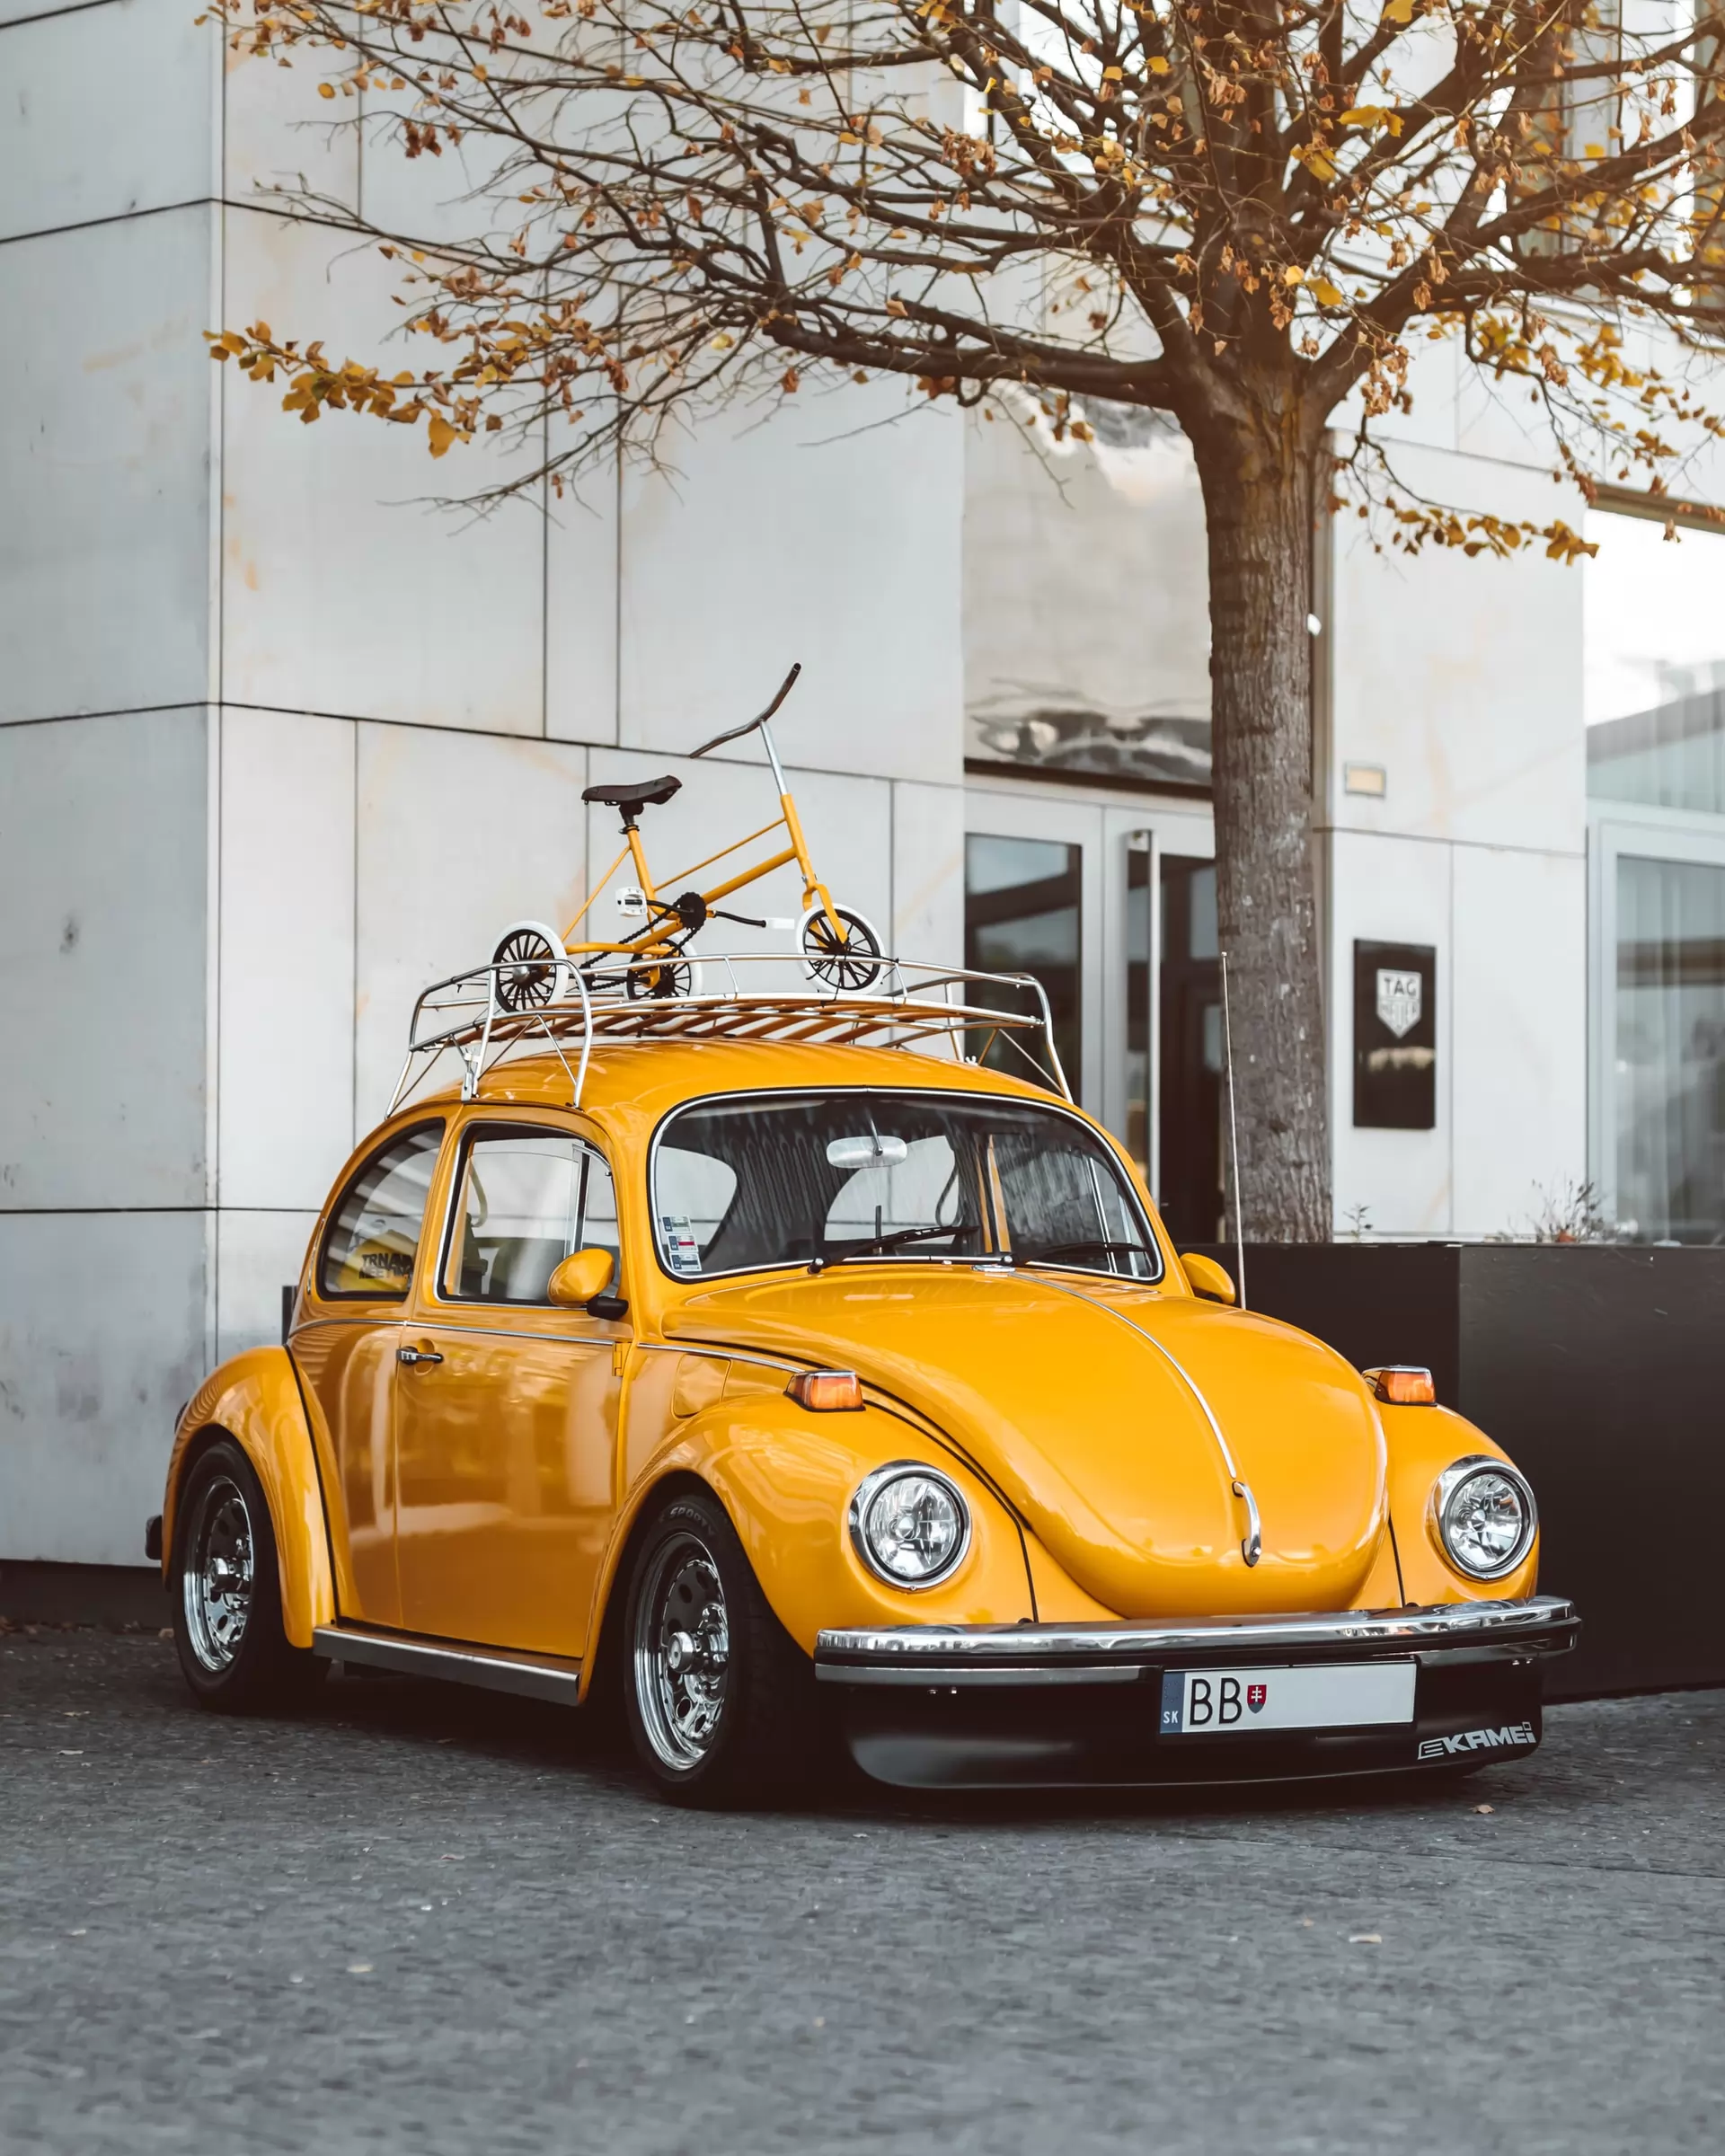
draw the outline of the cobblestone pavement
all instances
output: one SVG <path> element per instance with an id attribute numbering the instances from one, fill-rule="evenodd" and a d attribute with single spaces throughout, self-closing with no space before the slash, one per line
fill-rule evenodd
<path id="1" fill-rule="evenodd" d="M 820 1813 L 717 1817 L 669 1811 L 565 1711 L 408 1683 L 335 1683 L 303 1719 L 226 1722 L 191 1708 L 167 1644 L 153 1637 L 47 1630 L 0 1638 L 0 2147 L 22 2152 L 633 2152 L 940 2151 L 946 2156 L 1089 2152 L 1717 2151 L 1725 2139 L 1725 1692 L 1556 1709 L 1542 1755 L 1444 1789 L 1241 1798 L 915 1804 L 846 1792 Z"/>

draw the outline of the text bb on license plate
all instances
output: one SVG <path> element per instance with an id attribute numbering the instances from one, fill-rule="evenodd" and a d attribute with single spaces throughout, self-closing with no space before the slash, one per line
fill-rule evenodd
<path id="1" fill-rule="evenodd" d="M 1162 1682 L 1160 1732 L 1163 1737 L 1205 1736 L 1411 1723 L 1414 1712 L 1416 1666 L 1408 1661 L 1359 1665 L 1165 1672 Z"/>

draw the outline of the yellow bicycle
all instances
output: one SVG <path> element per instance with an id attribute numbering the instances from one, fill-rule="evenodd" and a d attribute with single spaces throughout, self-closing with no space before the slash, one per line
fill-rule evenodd
<path id="1" fill-rule="evenodd" d="M 547 1004 L 566 994 L 571 968 L 579 968 L 589 994 L 610 992 L 632 999 L 679 997 L 698 992 L 698 963 L 687 947 L 712 918 L 757 928 L 792 927 L 805 975 L 834 991 L 861 991 L 872 985 L 883 969 L 881 945 L 872 926 L 859 911 L 836 904 L 815 870 L 768 724 L 785 700 L 802 669 L 794 664 L 767 708 L 756 718 L 710 740 L 692 753 L 696 759 L 759 729 L 778 793 L 781 813 L 767 825 L 665 879 L 674 887 L 782 831 L 788 843 L 706 889 L 687 888 L 668 899 L 650 872 L 638 823 L 646 808 L 668 803 L 681 788 L 678 777 L 588 787 L 583 800 L 618 808 L 625 844 L 592 886 L 579 912 L 562 934 L 542 921 L 518 921 L 505 931 L 493 953 L 498 1005 L 512 1013 Z M 723 909 L 720 902 L 792 862 L 802 879 L 802 912 L 798 921 L 779 923 Z M 637 881 L 617 893 L 618 910 L 641 926 L 618 940 L 572 939 L 624 862 L 631 861 Z"/>

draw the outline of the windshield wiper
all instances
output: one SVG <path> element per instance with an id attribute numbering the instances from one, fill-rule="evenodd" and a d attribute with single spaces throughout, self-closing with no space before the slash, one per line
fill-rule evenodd
<path id="1" fill-rule="evenodd" d="M 880 1253 L 917 1241 L 945 1236 L 953 1237 L 975 1233 L 975 1229 L 962 1224 L 916 1226 L 849 1243 L 833 1255 L 823 1253 L 810 1262 L 809 1271 L 815 1273 L 860 1256 Z"/>
<path id="2" fill-rule="evenodd" d="M 1021 1246 L 1015 1249 L 1014 1255 L 1019 1263 L 1033 1265 L 1052 1260 L 1071 1253 L 1093 1250 L 1106 1254 L 1119 1251 L 1139 1254 L 1154 1258 L 1156 1254 L 1150 1247 L 1137 1241 L 1095 1238 L 1075 1240 L 1026 1251 Z"/>

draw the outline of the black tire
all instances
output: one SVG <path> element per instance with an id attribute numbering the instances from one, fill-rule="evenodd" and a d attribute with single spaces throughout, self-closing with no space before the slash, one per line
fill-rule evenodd
<path id="1" fill-rule="evenodd" d="M 806 974 L 832 990 L 859 993 L 874 985 L 882 970 L 880 940 L 871 925 L 858 912 L 838 906 L 833 909 L 840 931 L 836 935 L 825 910 L 817 906 L 805 919 L 800 934 Z"/>
<path id="2" fill-rule="evenodd" d="M 279 1559 L 268 1506 L 256 1475 L 238 1444 L 224 1436 L 199 1455 L 186 1478 L 177 1509 L 170 1578 L 176 1649 L 186 1683 L 200 1705 L 216 1712 L 243 1713 L 291 1705 L 305 1698 L 323 1679 L 327 1666 L 307 1651 L 291 1647 L 283 1631 Z"/>
<path id="3" fill-rule="evenodd" d="M 709 1490 L 682 1489 L 662 1501 L 637 1542 L 623 1607 L 622 1673 L 625 1712 L 633 1749 L 660 1792 L 677 1804 L 710 1807 L 785 1802 L 808 1793 L 818 1780 L 822 1747 L 813 1665 L 785 1631 L 768 1604 L 723 1507 Z M 669 1649 L 679 1639 L 696 1650 L 681 1672 L 672 1669 Z M 679 1605 L 689 1614 L 687 1627 L 673 1623 Z M 713 1586 L 720 1595 L 714 1627 Z"/>

